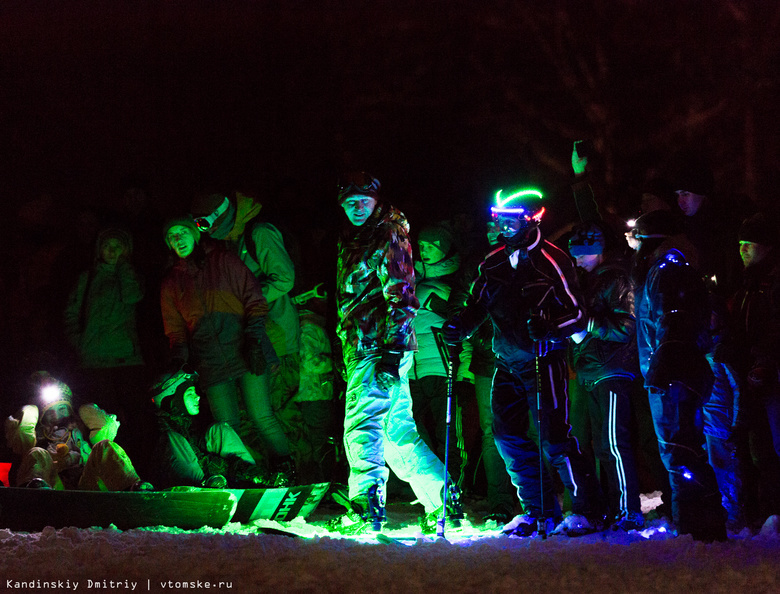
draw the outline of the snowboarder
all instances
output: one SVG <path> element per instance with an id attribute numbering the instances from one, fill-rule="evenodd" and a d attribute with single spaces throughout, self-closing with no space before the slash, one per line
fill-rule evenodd
<path id="1" fill-rule="evenodd" d="M 417 344 L 413 323 L 419 304 L 415 295 L 414 272 L 408 223 L 401 212 L 380 200 L 380 182 L 362 171 L 344 176 L 338 184 L 338 203 L 344 209 L 348 222 L 339 242 L 336 298 L 339 321 L 337 332 L 341 342 L 347 382 L 344 427 L 344 443 L 350 470 L 348 482 L 350 509 L 333 524 L 338 531 L 353 533 L 379 531 L 386 518 L 384 488 L 391 468 L 398 477 L 409 483 L 427 513 L 422 519 L 423 531 L 434 531 L 444 500 L 444 465 L 420 438 L 413 418 L 408 376 Z M 463 517 L 457 488 L 452 484 L 448 489 L 448 517 L 456 521 Z"/>

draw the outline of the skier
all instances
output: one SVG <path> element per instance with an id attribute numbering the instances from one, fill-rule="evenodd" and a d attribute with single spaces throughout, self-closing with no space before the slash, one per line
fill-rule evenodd
<path id="1" fill-rule="evenodd" d="M 189 485 L 216 488 L 255 488 L 274 484 L 274 477 L 266 477 L 233 428 L 225 422 L 214 423 L 201 435 L 194 426 L 195 418 L 199 412 L 199 396 L 196 391 L 197 373 L 183 369 L 173 374 L 166 374 L 150 388 L 152 399 L 157 409 L 158 422 L 161 436 L 155 459 L 161 466 L 158 470 L 160 486 Z"/>
<path id="2" fill-rule="evenodd" d="M 72 402 L 73 397 L 70 387 L 42 370 L 31 375 L 30 383 L 37 396 L 38 404 L 29 404 L 5 420 L 5 433 L 8 446 L 21 459 L 16 476 L 16 485 L 30 488 L 126 491 L 152 491 L 152 485 L 140 479 L 124 450 L 113 441 L 120 426 L 115 415 L 108 414 L 94 404 L 83 404 L 75 414 Z"/>
<path id="3" fill-rule="evenodd" d="M 408 376 L 417 344 L 413 324 L 419 304 L 415 291 L 412 253 L 407 221 L 401 212 L 379 199 L 380 182 L 364 172 L 345 175 L 338 184 L 338 201 L 349 220 L 339 242 L 336 297 L 339 321 L 337 331 L 342 347 L 347 382 L 344 427 L 344 443 L 350 470 L 348 482 L 350 506 L 346 514 L 336 519 L 332 527 L 344 533 L 378 531 L 386 520 L 384 490 L 390 467 L 399 478 L 409 482 L 419 501 L 425 506 L 426 515 L 421 519 L 423 531 L 433 531 L 442 509 L 445 485 L 443 464 L 420 438 L 413 418 Z M 448 517 L 457 521 L 462 517 L 458 489 L 451 484 L 448 488 Z"/>
<path id="4" fill-rule="evenodd" d="M 633 275 L 636 286 L 637 337 L 640 367 L 648 394 L 662 460 L 668 472 L 672 493 L 672 514 L 679 534 L 691 534 L 694 539 L 703 541 L 726 540 L 725 515 L 714 471 L 708 462 L 704 447 L 705 439 L 699 420 L 702 406 L 712 390 L 713 374 L 706 357 L 710 344 L 711 309 L 709 305 L 708 292 L 697 266 L 698 262 L 696 250 L 683 233 L 683 220 L 674 211 L 658 210 L 639 217 L 636 226 L 640 245 L 635 257 Z"/>
<path id="5" fill-rule="evenodd" d="M 575 439 L 570 436 L 567 389 L 566 340 L 571 334 L 584 328 L 585 318 L 573 263 L 563 251 L 543 239 L 539 226 L 545 208 L 538 204 L 543 194 L 529 189 L 504 197 L 498 192 L 492 213 L 501 230 L 500 247 L 490 253 L 482 264 L 464 309 L 447 321 L 444 327 L 445 339 L 453 343 L 469 338 L 489 317 L 494 329 L 493 347 L 496 358 L 496 369 L 492 386 L 492 406 L 494 417 L 494 438 L 522 504 L 523 512 L 502 528 L 505 533 L 521 537 L 533 536 L 541 523 L 544 533 L 555 527 L 554 532 L 576 536 L 596 531 L 602 527 L 603 505 L 594 469 L 582 454 Z M 571 495 L 574 512 L 564 520 L 548 473 L 541 468 L 539 448 L 528 435 L 529 415 L 541 430 L 543 448 Z M 541 399 L 541 420 L 537 412 L 537 396 Z"/>

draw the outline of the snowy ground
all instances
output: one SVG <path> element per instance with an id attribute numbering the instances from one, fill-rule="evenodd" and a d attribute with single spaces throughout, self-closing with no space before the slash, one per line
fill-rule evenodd
<path id="1" fill-rule="evenodd" d="M 201 590 L 251 592 L 557 592 L 780 592 L 780 518 L 772 517 L 759 534 L 732 535 L 728 543 L 700 544 L 687 537 L 673 537 L 662 520 L 655 520 L 644 534 L 607 532 L 578 538 L 516 539 L 495 536 L 476 525 L 458 533 L 449 531 L 446 540 L 406 540 L 404 544 L 379 544 L 373 539 L 361 542 L 324 535 L 305 539 L 259 533 L 257 526 L 232 524 L 221 530 L 181 531 L 168 529 L 116 530 L 49 529 L 29 534 L 0 530 L 0 589 L 13 592 L 180 591 Z M 389 505 L 389 536 L 413 535 L 411 525 L 421 508 L 408 504 Z M 338 510 L 324 505 L 296 529 L 324 534 L 322 524 Z"/>

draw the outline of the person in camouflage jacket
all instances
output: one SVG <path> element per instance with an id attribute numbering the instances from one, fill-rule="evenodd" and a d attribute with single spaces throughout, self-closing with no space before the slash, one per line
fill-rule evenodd
<path id="1" fill-rule="evenodd" d="M 403 214 L 391 206 L 379 202 L 379 181 L 361 172 L 344 178 L 339 188 L 339 201 L 350 223 L 339 242 L 336 302 L 339 320 L 337 331 L 342 347 L 347 380 L 344 432 L 344 444 L 350 468 L 348 483 L 351 508 L 345 516 L 338 518 L 335 528 L 342 532 L 353 532 L 368 529 L 380 530 L 384 519 L 384 487 L 389 475 L 388 465 L 400 479 L 408 482 L 425 509 L 424 527 L 429 527 L 443 505 L 444 465 L 420 438 L 413 417 L 408 377 L 417 345 L 413 322 L 420 303 L 415 295 L 414 272 L 408 224 Z M 461 513 L 453 508 L 455 516 Z"/>

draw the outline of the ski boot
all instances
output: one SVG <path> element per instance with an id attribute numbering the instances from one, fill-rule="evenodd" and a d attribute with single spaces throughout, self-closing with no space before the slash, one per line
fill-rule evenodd
<path id="1" fill-rule="evenodd" d="M 556 523 L 552 518 L 539 518 L 530 514 L 523 514 L 514 517 L 511 521 L 504 525 L 501 531 L 505 535 L 516 538 L 526 538 L 540 536 L 546 537 L 546 535 L 551 533 L 555 527 Z"/>

